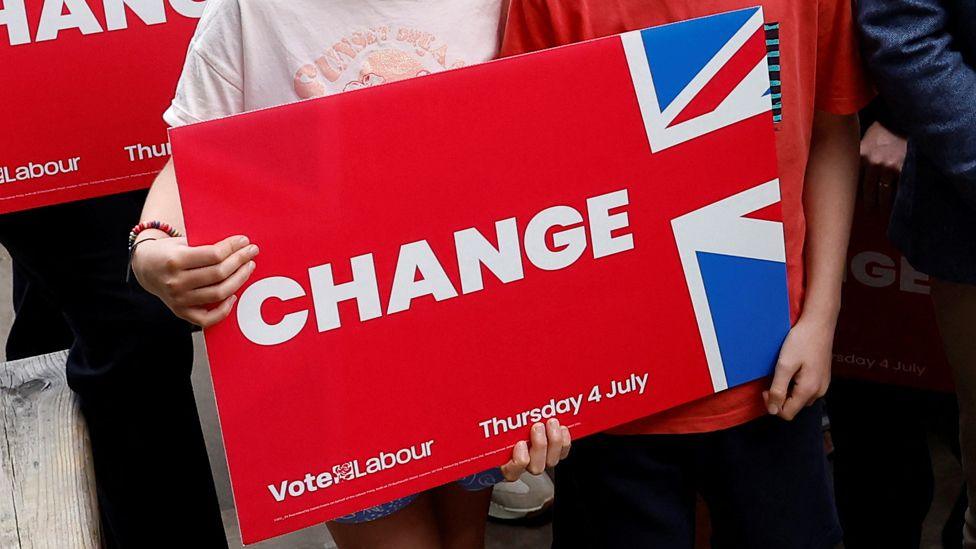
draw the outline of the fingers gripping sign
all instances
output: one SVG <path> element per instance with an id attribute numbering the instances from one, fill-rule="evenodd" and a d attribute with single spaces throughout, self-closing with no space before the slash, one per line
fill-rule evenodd
<path id="1" fill-rule="evenodd" d="M 833 327 L 810 322 L 804 322 L 802 318 L 790 332 L 782 347 L 770 388 L 762 394 L 769 414 L 778 416 L 786 420 L 792 420 L 803 408 L 811 405 L 824 396 L 830 383 L 831 356 L 830 356 Z"/>
<path id="2" fill-rule="evenodd" d="M 572 441 L 569 429 L 562 425 L 554 418 L 545 423 L 536 423 L 531 427 L 529 441 L 519 441 L 513 448 L 511 460 L 500 468 L 506 480 L 515 481 L 526 471 L 536 475 L 543 474 L 547 467 L 555 467 L 560 461 L 568 456 Z"/>
<path id="3" fill-rule="evenodd" d="M 220 322 L 229 315 L 236 300 L 235 295 L 255 270 L 254 258 L 259 254 L 259 248 L 251 243 L 246 236 L 233 236 L 211 245 L 190 247 L 183 237 L 141 241 L 133 256 L 133 271 L 142 286 L 161 299 L 177 316 L 205 328 Z"/>

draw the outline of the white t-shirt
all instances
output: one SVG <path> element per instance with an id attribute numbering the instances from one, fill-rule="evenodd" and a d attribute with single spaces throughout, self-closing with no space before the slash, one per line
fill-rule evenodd
<path id="1" fill-rule="evenodd" d="M 490 60 L 497 55 L 501 30 L 502 0 L 209 0 L 191 44 L 174 100 L 164 116 L 171 127 L 413 77 Z"/>

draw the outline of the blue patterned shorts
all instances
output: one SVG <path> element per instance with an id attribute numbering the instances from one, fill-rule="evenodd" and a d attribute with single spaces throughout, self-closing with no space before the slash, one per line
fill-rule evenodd
<path id="1" fill-rule="evenodd" d="M 389 516 L 407 506 L 415 500 L 417 496 L 416 494 L 402 498 L 336 519 L 335 522 L 346 524 L 354 524 L 368 522 Z M 500 469 L 496 468 L 459 479 L 457 482 L 463 489 L 474 492 L 489 488 L 504 480 Z"/>

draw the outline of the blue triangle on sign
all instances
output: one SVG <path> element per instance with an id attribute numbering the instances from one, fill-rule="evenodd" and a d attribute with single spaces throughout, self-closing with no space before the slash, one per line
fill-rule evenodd
<path id="1" fill-rule="evenodd" d="M 772 374 L 780 350 L 791 325 L 785 263 L 749 258 L 702 252 L 697 252 L 698 259 L 728 385 L 732 387 Z"/>
<path id="2" fill-rule="evenodd" d="M 660 108 L 662 112 L 704 67 L 760 8 L 749 8 L 741 10 L 690 20 L 645 30 L 641 34 Z"/>

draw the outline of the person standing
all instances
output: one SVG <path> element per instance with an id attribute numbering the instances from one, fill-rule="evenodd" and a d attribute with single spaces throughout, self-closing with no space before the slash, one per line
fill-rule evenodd
<path id="1" fill-rule="evenodd" d="M 970 504 L 964 529 L 964 548 L 976 548 L 976 401 L 976 4 L 970 0 L 859 0 L 857 17 L 865 60 L 880 93 L 909 137 L 909 147 L 894 204 L 888 235 L 915 268 L 932 276 L 932 295 L 947 356 L 952 367 L 959 407 L 961 451 Z"/>
<path id="2" fill-rule="evenodd" d="M 210 0 L 198 25 L 176 93 L 163 119 L 175 127 L 284 104 L 323 97 L 417 77 L 490 60 L 497 55 L 503 0 L 381 0 L 334 2 L 311 0 Z M 554 466 L 570 451 L 571 433 L 555 419 L 533 425 L 528 440 L 517 443 L 507 464 L 425 492 L 399 499 L 334 520 L 327 525 L 340 548 L 391 548 L 454 549 L 483 548 L 492 487 L 504 479 L 515 481 L 526 471 L 542 475 L 546 466 Z M 146 289 L 160 298 L 179 317 L 208 328 L 230 315 L 238 291 L 254 271 L 260 248 L 242 234 L 211 245 L 191 246 L 180 235 L 184 228 L 175 170 L 171 161 L 155 181 L 143 209 L 143 224 L 133 231 L 132 265 L 134 274 Z"/>
<path id="3" fill-rule="evenodd" d="M 510 55 L 708 15 L 762 5 L 772 85 L 771 125 L 775 123 L 793 328 L 784 342 L 773 378 L 749 383 L 574 443 L 573 453 L 556 471 L 554 547 L 645 547 L 685 549 L 694 545 L 696 492 L 701 494 L 711 513 L 713 548 L 832 548 L 841 538 L 824 455 L 821 399 L 829 385 L 832 346 L 857 185 L 859 128 L 857 113 L 873 96 L 862 74 L 849 0 L 787 1 L 726 0 L 705 2 L 678 0 L 512 0 L 502 51 Z"/>
<path id="4" fill-rule="evenodd" d="M 934 435 L 959 459 L 958 409 L 954 393 L 866 380 L 837 377 L 826 399 L 833 449 L 832 457 L 835 495 L 846 549 L 871 549 L 875 547 L 918 549 L 922 541 L 923 524 L 933 501 L 935 485 L 929 442 L 930 435 Z M 875 218 L 887 222 L 907 151 L 907 141 L 881 100 L 877 99 L 859 116 L 865 132 L 861 140 L 861 185 L 863 190 L 857 215 L 872 225 Z M 941 527 L 943 549 L 961 549 L 963 516 L 968 503 L 963 486 L 948 518 Z"/>
<path id="5" fill-rule="evenodd" d="M 70 348 L 75 338 L 59 309 L 45 298 L 44 292 L 40 291 L 30 282 L 30 277 L 17 262 L 12 262 L 12 295 L 14 318 L 9 330 L 5 350 L 6 360 L 13 361 L 52 353 Z"/>
<path id="6" fill-rule="evenodd" d="M 18 270 L 19 296 L 34 299 L 34 304 L 19 302 L 20 310 L 32 315 L 38 306 L 59 312 L 64 318 L 73 338 L 66 365 L 68 384 L 79 397 L 91 442 L 102 531 L 106 548 L 180 547 L 191 539 L 195 546 L 219 549 L 227 546 L 219 506 L 190 381 L 193 353 L 189 324 L 174 317 L 158 299 L 141 289 L 135 281 L 125 282 L 127 260 L 126 233 L 137 220 L 146 192 L 142 191 L 0 215 L 0 244 L 8 250 Z M 14 352 L 22 354 L 40 349 L 35 322 L 26 335 L 15 337 Z M 60 339 L 58 346 L 69 341 L 56 333 L 60 325 L 49 324 L 41 329 Z"/>

